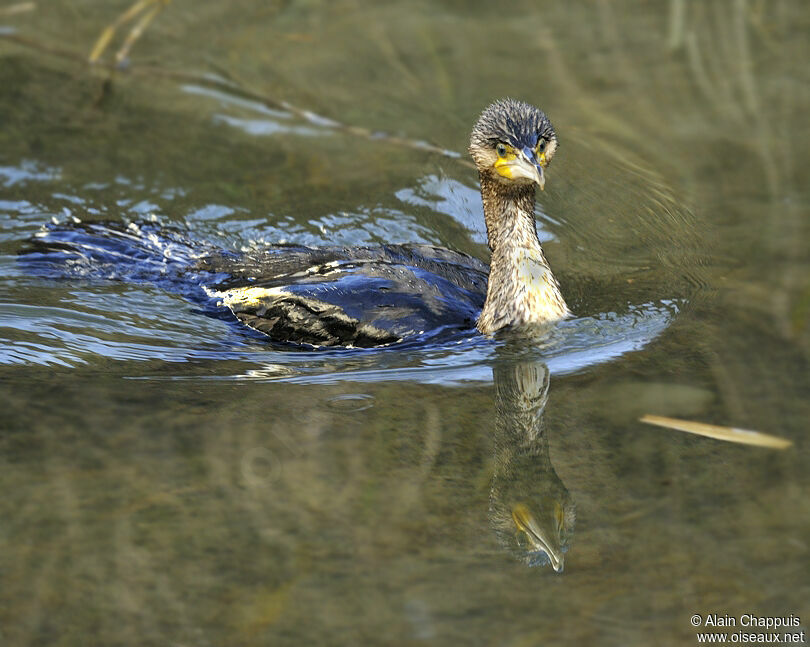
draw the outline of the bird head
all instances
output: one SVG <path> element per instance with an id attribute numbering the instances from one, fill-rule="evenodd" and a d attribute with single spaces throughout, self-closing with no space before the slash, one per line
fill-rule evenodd
<path id="1" fill-rule="evenodd" d="M 481 175 L 505 185 L 536 184 L 543 190 L 545 183 L 544 170 L 552 159 L 557 147 L 557 137 L 551 122 L 542 111 L 526 103 L 511 99 L 503 99 L 493 103 L 484 110 L 472 130 L 469 151 Z"/>

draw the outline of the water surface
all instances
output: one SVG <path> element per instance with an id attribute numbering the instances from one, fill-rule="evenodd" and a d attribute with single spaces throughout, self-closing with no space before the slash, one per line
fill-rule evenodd
<path id="1" fill-rule="evenodd" d="M 132 50 L 130 68 L 105 89 L 103 72 L 39 48 L 0 38 L 0 485 L 0 639 L 7 645 L 324 644 L 621 645 L 696 644 L 692 613 L 799 615 L 807 628 L 810 573 L 807 424 L 810 419 L 809 84 L 810 12 L 803 2 L 550 6 L 461 3 L 177 2 L 160 14 Z M 507 94 L 539 104 L 550 116 L 562 141 L 536 212 L 544 248 L 576 317 L 528 352 L 482 338 L 420 348 L 308 353 L 278 349 L 156 286 L 31 276 L 16 259 L 25 241 L 51 220 L 155 220 L 185 226 L 198 240 L 237 251 L 282 241 L 304 244 L 432 243 L 488 259 L 477 182 L 463 155 L 471 123 L 488 101 Z M 0 17 L 2 31 L 82 55 L 126 3 L 83 2 L 40 3 L 33 12 Z M 645 426 L 636 420 L 646 412 L 762 430 L 794 441 L 784 453 L 754 449 Z M 564 569 L 558 575 L 509 521 L 519 499 L 539 516 L 564 519 Z M 289 102 L 324 119 L 260 103 L 257 94 Z M 456 157 L 407 145 L 388 136 L 433 143 Z M 388 134 L 367 136 L 326 120 Z"/>

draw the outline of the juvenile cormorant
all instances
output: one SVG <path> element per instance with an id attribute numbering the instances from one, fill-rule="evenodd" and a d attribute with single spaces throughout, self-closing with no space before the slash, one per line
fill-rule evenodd
<path id="1" fill-rule="evenodd" d="M 486 335 L 507 327 L 523 327 L 560 320 L 570 314 L 543 253 L 536 231 L 534 209 L 535 186 L 545 187 L 544 171 L 557 149 L 557 136 L 545 113 L 532 106 L 509 98 L 492 103 L 480 116 L 471 133 L 469 150 L 479 173 L 488 240 L 492 255 L 490 268 L 475 258 L 443 248 L 418 244 L 347 247 L 314 247 L 274 245 L 260 252 L 236 253 L 195 244 L 175 231 L 148 224 L 126 227 L 102 223 L 53 225 L 39 233 L 27 255 L 30 262 L 48 265 L 60 264 L 63 274 L 154 283 L 189 297 L 227 306 L 240 321 L 277 341 L 322 346 L 371 347 L 476 328 Z"/>

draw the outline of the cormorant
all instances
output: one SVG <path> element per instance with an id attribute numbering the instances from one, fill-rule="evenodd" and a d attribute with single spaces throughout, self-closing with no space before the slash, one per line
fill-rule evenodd
<path id="1" fill-rule="evenodd" d="M 273 245 L 259 252 L 237 253 L 197 244 L 173 230 L 148 224 L 126 226 L 98 223 L 53 225 L 40 232 L 26 254 L 30 263 L 61 266 L 63 274 L 154 283 L 193 299 L 202 299 L 225 306 L 242 322 L 276 341 L 319 346 L 372 347 L 473 329 L 489 335 L 507 327 L 525 327 L 557 321 L 570 314 L 537 238 L 534 210 L 535 186 L 544 187 L 545 169 L 557 150 L 557 135 L 543 111 L 520 101 L 505 99 L 493 103 L 483 111 L 472 130 L 469 151 L 478 169 L 491 259 L 490 267 L 469 255 L 420 243 L 354 247 Z"/>

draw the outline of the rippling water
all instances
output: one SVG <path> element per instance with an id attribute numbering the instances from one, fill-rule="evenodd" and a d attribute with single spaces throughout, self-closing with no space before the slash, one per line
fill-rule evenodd
<path id="1" fill-rule="evenodd" d="M 219 644 L 696 644 L 692 614 L 751 614 L 810 618 L 807 422 L 810 418 L 810 295 L 808 163 L 808 9 L 802 2 L 551 6 L 438 3 L 176 3 L 157 16 L 113 82 L 62 52 L 87 53 L 99 32 L 128 3 L 53 2 L 22 13 L 0 13 L 0 423 L 0 643 L 10 645 Z M 482 106 L 504 94 L 538 103 L 550 116 L 562 141 L 537 208 L 538 233 L 575 316 L 531 348 L 475 335 L 448 343 L 369 350 L 305 352 L 274 347 L 250 331 L 158 286 L 31 273 L 17 255 L 45 223 L 70 220 L 154 221 L 181 227 L 203 246 L 250 251 L 278 241 L 310 245 L 424 241 L 488 259 L 477 178 L 464 160 L 469 128 Z M 764 430 L 794 441 L 784 453 L 739 446 L 640 425 L 644 413 Z"/>
<path id="2" fill-rule="evenodd" d="M 216 377 L 239 379 L 260 375 L 268 379 L 294 380 L 299 382 L 349 380 L 412 380 L 446 384 L 476 381 L 492 381 L 489 366 L 499 344 L 474 333 L 447 342 L 415 341 L 381 349 L 326 350 L 287 352 L 243 327 L 225 310 L 213 321 L 202 319 L 201 309 L 157 287 L 119 284 L 123 272 L 115 267 L 116 257 L 111 247 L 105 265 L 79 259 L 51 267 L 32 264 L 23 257 L 8 273 L 36 287 L 47 281 L 58 291 L 62 307 L 19 304 L 4 309 L 1 324 L 16 334 L 6 341 L 0 362 L 72 366 L 90 363 L 93 355 L 120 360 L 160 360 L 178 362 L 213 359 L 241 361 L 245 366 L 237 375 Z M 591 366 L 639 349 L 662 332 L 679 309 L 675 299 L 663 299 L 656 304 L 625 305 L 623 313 L 609 312 L 574 318 L 558 325 L 534 347 L 538 357 L 555 373 L 563 374 Z M 211 205 L 195 211 L 185 222 L 192 232 L 224 226 L 223 233 L 232 251 L 260 249 L 267 236 L 262 220 L 233 221 L 235 210 Z M 176 251 L 173 239 L 154 238 L 154 254 L 170 261 L 177 253 L 184 257 L 190 252 Z M 24 227 L 16 235 L 26 243 L 40 231 Z M 200 240 L 199 255 L 217 245 Z M 329 244 L 329 239 L 318 239 L 307 244 Z M 442 195 L 442 182 L 430 181 Z M 304 242 L 290 232 L 295 243 Z M 143 230 L 142 236 L 154 236 Z"/>

